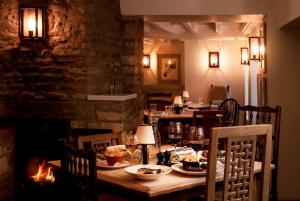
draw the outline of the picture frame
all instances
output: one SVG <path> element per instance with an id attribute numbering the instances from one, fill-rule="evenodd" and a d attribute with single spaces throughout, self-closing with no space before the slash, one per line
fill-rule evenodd
<path id="1" fill-rule="evenodd" d="M 157 55 L 158 67 L 158 84 L 180 84 L 181 82 L 181 55 L 179 54 L 159 54 Z"/>

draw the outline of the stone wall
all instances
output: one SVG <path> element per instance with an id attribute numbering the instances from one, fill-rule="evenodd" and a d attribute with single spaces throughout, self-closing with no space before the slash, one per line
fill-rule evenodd
<path id="1" fill-rule="evenodd" d="M 48 30 L 47 42 L 29 41 L 20 41 L 18 34 L 18 0 L 0 1 L 1 28 L 0 33 L 0 116 L 31 116 L 54 117 L 82 120 L 103 121 L 97 115 L 95 103 L 87 101 L 87 94 L 109 93 L 113 78 L 110 64 L 117 62 L 121 63 L 117 85 L 119 92 L 133 92 L 138 94 L 138 100 L 142 99 L 142 76 L 141 67 L 143 43 L 143 20 L 137 17 L 130 17 L 120 16 L 119 0 L 103 1 L 93 0 L 87 2 L 83 0 L 70 1 L 62 0 L 51 0 L 47 8 Z M 138 101 L 135 106 L 134 116 L 140 116 L 143 104 Z"/>
<path id="2" fill-rule="evenodd" d="M 20 0 L 10 0 L 6 1 L 0 0 L 0 117 L 16 116 L 25 117 L 50 117 L 70 119 L 73 127 L 104 128 L 111 128 L 115 131 L 131 129 L 142 122 L 143 97 L 142 92 L 142 75 L 143 37 L 143 20 L 138 17 L 121 16 L 119 0 L 71 0 L 49 0 L 47 7 L 48 36 L 46 41 L 28 41 L 20 40 L 18 34 L 18 8 Z M 119 71 L 117 86 L 119 92 L 132 92 L 138 94 L 138 99 L 122 102 L 109 102 L 87 101 L 87 94 L 109 93 L 114 78 L 110 65 L 116 62 L 120 63 L 121 67 Z M 5 141 L 0 132 L 0 148 L 13 146 L 10 141 Z M 4 157 L 0 149 L 0 161 Z M 1 175 L 6 173 L 0 172 L 0 183 L 2 183 Z"/>

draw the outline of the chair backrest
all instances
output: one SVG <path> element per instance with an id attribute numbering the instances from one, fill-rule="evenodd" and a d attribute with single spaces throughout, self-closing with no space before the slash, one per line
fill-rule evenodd
<path id="1" fill-rule="evenodd" d="M 82 201 L 96 201 L 97 199 L 96 182 L 97 178 L 96 165 L 96 156 L 95 152 L 91 151 L 85 151 L 77 149 L 69 145 L 64 145 L 64 155 L 61 162 L 62 166 L 62 172 L 67 190 L 67 194 L 74 197 L 70 197 L 70 200 L 74 199 Z"/>
<path id="2" fill-rule="evenodd" d="M 272 161 L 276 166 L 277 168 L 278 162 L 279 141 L 280 133 L 281 109 L 281 107 L 277 106 L 274 108 L 268 107 L 270 106 L 259 107 L 248 105 L 246 106 L 239 106 L 238 109 L 238 114 L 237 119 L 238 125 L 246 125 L 267 124 L 272 124 L 274 129 L 273 130 L 273 150 Z M 261 158 L 260 154 L 258 155 L 257 156 L 257 160 Z M 262 153 L 258 150 L 259 152 L 256 153 Z"/>
<path id="3" fill-rule="evenodd" d="M 223 118 L 225 114 L 225 111 L 211 110 L 213 111 L 203 111 L 199 110 L 201 111 L 194 111 L 193 113 L 192 126 L 199 126 L 203 127 L 204 131 L 205 138 L 209 138 L 210 129 L 213 127 L 223 126 Z"/>
<path id="4" fill-rule="evenodd" d="M 121 132 L 117 132 L 115 133 L 109 133 L 92 135 L 78 136 L 78 148 L 81 149 L 87 150 L 92 149 L 97 152 L 103 153 L 105 151 L 106 147 L 114 145 L 118 145 L 122 143 L 122 136 L 121 138 L 122 133 Z"/>
<path id="5" fill-rule="evenodd" d="M 281 106 L 277 106 L 274 108 L 268 106 L 260 107 L 252 106 L 249 105 L 245 106 L 239 106 L 238 108 L 237 125 L 248 125 L 263 124 L 267 123 L 273 125 L 272 142 L 272 162 L 275 166 L 275 168 L 272 172 L 272 180 L 271 195 L 275 200 L 278 196 L 277 189 L 278 166 L 279 147 L 280 133 L 281 111 Z M 262 154 L 261 141 L 259 140 L 258 144 L 257 142 L 256 160 L 262 160 Z"/>
<path id="6" fill-rule="evenodd" d="M 229 87 L 231 86 L 227 85 L 229 86 L 223 86 L 211 85 L 209 93 L 210 102 L 212 103 L 216 102 L 214 101 L 220 102 L 224 100 L 228 97 L 229 91 Z"/>
<path id="7" fill-rule="evenodd" d="M 147 92 L 146 95 L 146 100 L 147 108 L 150 108 L 150 104 L 155 103 L 153 104 L 157 104 L 157 110 L 163 111 L 164 110 L 166 105 L 170 105 L 172 104 L 171 99 L 171 92 Z"/>
<path id="8" fill-rule="evenodd" d="M 208 201 L 215 200 L 216 168 L 218 145 L 219 140 L 225 141 L 226 145 L 226 155 L 224 172 L 223 193 L 223 200 L 237 200 L 246 201 L 253 200 L 253 186 L 256 143 L 258 137 L 263 138 L 264 145 L 262 169 L 262 182 L 260 200 L 265 201 L 269 200 L 269 191 L 270 173 L 271 157 L 272 125 L 268 124 L 261 125 L 252 125 L 242 126 L 226 127 L 212 128 L 212 132 L 210 138 L 210 142 L 208 154 L 208 165 L 206 179 L 207 182 L 206 197 Z"/>
<path id="9" fill-rule="evenodd" d="M 236 125 L 236 121 L 238 113 L 238 109 L 239 105 L 238 101 L 232 98 L 227 98 L 229 99 L 225 99 L 220 105 L 218 109 L 226 111 L 226 113 L 224 119 L 224 124 L 227 126 L 232 126 Z"/>

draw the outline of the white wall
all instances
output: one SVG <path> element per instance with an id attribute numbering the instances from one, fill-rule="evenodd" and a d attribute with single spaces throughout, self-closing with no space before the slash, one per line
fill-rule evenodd
<path id="1" fill-rule="evenodd" d="M 287 200 L 300 200 L 300 162 L 299 158 L 300 154 L 300 104 L 299 106 L 300 100 L 300 65 L 299 61 L 300 53 L 300 28 L 293 28 L 282 30 L 278 29 L 278 25 L 276 19 L 278 13 L 281 7 L 275 7 L 268 17 L 268 27 L 267 38 L 269 42 L 267 45 L 268 53 L 268 83 L 267 83 L 269 92 L 268 96 L 270 105 L 281 105 L 282 107 L 279 160 L 279 174 L 278 178 L 279 184 L 279 196 Z"/>
<path id="2" fill-rule="evenodd" d="M 300 1 L 298 0 L 287 0 L 281 1 L 283 0 L 277 0 L 279 4 L 278 17 L 279 27 L 281 27 L 287 24 L 293 20 L 299 17 L 300 17 Z"/>
<path id="3" fill-rule="evenodd" d="M 244 104 L 244 67 L 240 63 L 240 49 L 244 43 L 238 40 L 230 41 L 195 40 L 185 40 L 185 73 L 185 86 L 188 91 L 189 89 L 190 99 L 194 102 L 198 102 L 198 97 L 202 97 L 208 102 L 208 97 L 209 89 L 211 84 L 216 85 L 222 85 L 227 86 L 228 84 L 231 86 L 233 98 L 237 99 L 239 103 Z M 208 61 L 208 51 L 219 51 L 220 57 L 220 68 L 209 68 Z"/>

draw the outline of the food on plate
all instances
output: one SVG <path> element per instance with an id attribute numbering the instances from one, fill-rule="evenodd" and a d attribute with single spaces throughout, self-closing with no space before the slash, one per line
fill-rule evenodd
<path id="1" fill-rule="evenodd" d="M 180 158 L 175 152 L 171 152 L 171 157 L 170 158 L 171 164 L 179 163 L 180 162 Z"/>
<path id="2" fill-rule="evenodd" d="M 139 168 L 137 171 L 138 174 L 159 174 L 163 173 L 163 170 L 159 169 L 145 168 Z"/>
<path id="3" fill-rule="evenodd" d="M 122 146 L 113 146 L 107 147 L 104 153 L 104 155 L 108 165 L 110 166 L 114 166 L 116 162 L 121 163 L 124 161 L 126 154 L 127 156 L 127 151 L 125 147 L 121 145 Z"/>
<path id="4" fill-rule="evenodd" d="M 183 166 L 182 166 L 184 170 L 188 171 L 201 172 L 206 170 L 207 164 L 207 159 L 203 158 L 199 158 L 201 159 L 197 160 L 196 156 L 190 155 L 188 155 L 184 157 L 181 162 L 182 162 Z"/>
<path id="5" fill-rule="evenodd" d="M 201 154 L 204 158 L 208 158 L 208 152 L 209 151 L 205 150 L 204 151 L 203 150 Z"/>

